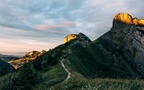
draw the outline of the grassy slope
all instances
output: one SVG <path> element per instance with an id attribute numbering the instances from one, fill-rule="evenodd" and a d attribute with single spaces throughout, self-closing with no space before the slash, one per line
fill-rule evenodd
<path id="1" fill-rule="evenodd" d="M 111 42 L 106 41 L 99 39 L 97 39 L 97 40 L 91 43 L 88 47 L 84 48 L 79 45 L 77 45 L 70 47 L 73 53 L 66 57 L 68 63 L 67 63 L 69 67 L 73 69 L 75 71 L 82 74 L 83 75 L 89 78 L 102 77 L 121 77 L 138 77 L 138 73 L 135 70 L 131 64 L 131 62 L 129 62 L 125 56 L 117 56 L 119 61 L 118 62 L 117 64 L 115 61 L 115 57 L 114 59 L 113 55 L 121 55 L 119 54 L 123 53 L 122 49 L 116 49 L 116 46 L 112 45 Z M 125 54 L 126 52 L 128 56 L 128 54 L 125 49 Z"/>
<path id="2" fill-rule="evenodd" d="M 97 39 L 91 43 L 85 48 L 82 47 L 78 44 L 73 46 L 69 46 L 72 42 L 69 43 L 64 45 L 59 46 L 55 49 L 51 50 L 42 56 L 38 58 L 33 62 L 30 64 L 35 66 L 34 67 L 35 71 L 36 69 L 36 73 L 41 73 L 42 79 L 35 85 L 37 86 L 32 86 L 34 90 L 35 89 L 49 89 L 53 85 L 52 89 L 56 89 L 65 90 L 65 89 L 70 90 L 72 89 L 77 90 L 85 90 L 84 88 L 88 89 L 86 90 L 93 89 L 95 90 L 97 88 L 101 90 L 106 89 L 114 89 L 114 90 L 118 89 L 118 90 L 122 89 L 129 90 L 125 88 L 136 88 L 135 90 L 138 88 L 141 89 L 144 85 L 144 81 L 133 80 L 125 79 L 127 80 L 121 79 L 107 79 L 110 78 L 136 77 L 139 75 L 138 74 L 127 59 L 128 58 L 124 55 L 129 55 L 128 51 L 121 49 L 117 49 L 116 46 L 109 41 L 106 41 L 101 39 Z M 64 55 L 66 55 L 65 60 L 65 64 L 72 74 L 72 76 L 68 82 L 62 83 L 61 83 L 66 77 L 66 73 L 60 64 L 60 58 Z M 114 58 L 111 58 L 112 55 L 121 55 L 122 58 L 119 59 L 119 63 L 115 64 Z M 3 77 L 0 78 L 0 86 L 6 86 L 1 84 L 3 83 L 5 79 L 7 84 L 9 80 L 6 79 L 10 77 L 10 75 Z M 71 54 L 67 54 L 68 49 L 69 49 L 73 50 Z M 13 81 L 12 84 L 8 85 L 7 86 L 13 85 Z M 105 78 L 106 79 L 101 79 L 101 78 Z M 104 51 L 109 51 L 107 52 Z"/>
<path id="3" fill-rule="evenodd" d="M 64 79 L 66 78 L 67 74 L 64 70 L 60 64 L 56 64 L 58 65 L 53 66 L 49 71 L 45 72 L 42 73 L 42 79 L 43 79 L 41 83 L 34 87 L 34 89 L 46 89 L 53 85 L 55 85 L 55 84 L 63 82 Z"/>

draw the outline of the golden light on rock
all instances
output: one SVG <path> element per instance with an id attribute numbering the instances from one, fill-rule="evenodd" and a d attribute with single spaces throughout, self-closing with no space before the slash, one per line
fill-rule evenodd
<path id="1" fill-rule="evenodd" d="M 139 20 L 139 23 L 138 21 L 139 25 L 144 25 L 144 19 L 140 19 L 142 20 Z"/>
<path id="2" fill-rule="evenodd" d="M 133 18 L 133 24 L 138 25 L 139 23 L 139 19 L 135 18 Z"/>
<path id="3" fill-rule="evenodd" d="M 76 39 L 77 38 L 77 34 L 71 34 L 67 36 L 64 38 L 64 44 L 70 41 L 71 40 Z"/>
<path id="4" fill-rule="evenodd" d="M 128 24 L 132 24 L 132 16 L 127 13 L 118 13 L 115 17 L 114 15 L 114 20 L 117 21 L 121 21 Z"/>
<path id="5" fill-rule="evenodd" d="M 114 21 L 119 21 L 129 24 L 142 25 L 144 25 L 144 19 L 139 20 L 139 19 L 135 17 L 134 19 L 130 14 L 126 13 L 119 13 L 114 16 Z"/>

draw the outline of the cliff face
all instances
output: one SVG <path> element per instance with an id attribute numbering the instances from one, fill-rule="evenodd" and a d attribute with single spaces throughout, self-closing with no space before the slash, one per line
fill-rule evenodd
<path id="1" fill-rule="evenodd" d="M 123 58 L 124 59 L 132 65 L 143 78 L 144 74 L 144 25 L 143 20 L 139 20 L 136 18 L 132 18 L 132 16 L 128 14 L 118 14 L 119 16 L 116 15 L 114 18 L 113 25 L 112 29 L 108 33 L 101 37 L 101 40 L 107 41 L 106 40 L 110 43 L 115 46 L 114 48 L 122 52 L 118 54 L 118 56 L 114 54 L 112 55 L 115 57 L 115 61 L 119 62 L 121 59 L 119 58 Z M 106 51 L 109 52 L 111 51 Z M 117 16 L 117 20 L 116 18 Z"/>
<path id="2" fill-rule="evenodd" d="M 23 57 L 16 60 L 8 61 L 8 63 L 12 65 L 15 69 L 17 69 L 24 65 L 24 64 L 34 60 L 38 57 L 44 54 L 46 51 L 42 50 L 44 51 L 39 52 L 37 51 L 33 51 L 29 52 Z"/>
<path id="3" fill-rule="evenodd" d="M 135 17 L 134 19 L 130 14 L 126 13 L 119 13 L 115 16 L 114 17 L 114 21 L 118 21 L 129 24 L 142 25 L 144 25 L 144 19 L 139 20 L 139 19 Z"/>
<path id="4" fill-rule="evenodd" d="M 64 43 L 70 42 L 69 41 L 77 38 L 77 34 L 71 34 L 67 36 L 64 38 Z"/>

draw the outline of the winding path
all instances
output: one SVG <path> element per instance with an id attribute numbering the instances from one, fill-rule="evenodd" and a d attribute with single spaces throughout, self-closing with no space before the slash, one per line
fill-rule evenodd
<path id="1" fill-rule="evenodd" d="M 63 81 L 68 81 L 66 80 L 70 79 L 71 75 L 71 71 L 70 73 L 67 68 L 66 68 L 64 64 L 64 60 L 63 58 L 60 62 L 65 71 L 68 73 L 67 78 Z"/>

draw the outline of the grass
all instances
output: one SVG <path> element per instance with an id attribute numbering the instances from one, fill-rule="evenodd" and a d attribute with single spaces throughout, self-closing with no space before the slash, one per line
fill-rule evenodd
<path id="1" fill-rule="evenodd" d="M 82 79 L 74 80 L 67 83 L 59 84 L 53 87 L 51 87 L 51 90 L 143 90 L 144 88 L 144 82 L 143 80 L 139 80 L 135 79 L 136 80 L 124 79 L 112 79 L 104 78 L 106 79 L 98 78 L 96 79 L 90 80 L 86 79 L 88 80 Z"/>
<path id="2" fill-rule="evenodd" d="M 62 66 L 60 64 L 56 64 L 58 65 L 53 66 L 49 71 L 45 72 L 42 73 L 42 82 L 36 86 L 35 86 L 34 90 L 36 89 L 39 90 L 47 89 L 47 88 L 51 87 L 51 86 L 56 84 L 59 83 L 64 82 L 62 81 L 66 78 L 67 74 L 64 70 Z"/>

